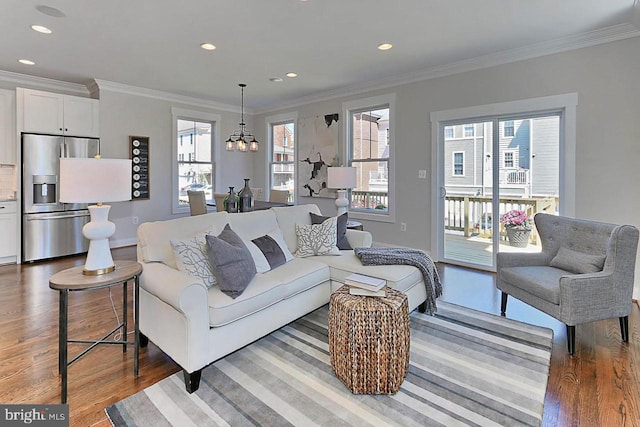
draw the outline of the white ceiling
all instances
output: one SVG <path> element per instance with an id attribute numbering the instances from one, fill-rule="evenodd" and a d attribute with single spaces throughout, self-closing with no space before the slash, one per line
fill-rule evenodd
<path id="1" fill-rule="evenodd" d="M 640 34 L 633 22 L 635 0 L 307 0 L 0 0 L 0 70 L 83 84 L 96 79 L 236 105 L 241 97 L 237 83 L 246 82 L 245 104 L 249 109 L 262 110 L 302 100 L 434 75 L 533 56 Z M 40 13 L 35 7 L 42 4 L 62 10 L 67 17 L 57 18 Z M 44 35 L 31 30 L 31 24 L 41 24 L 53 30 L 53 35 Z M 394 48 L 383 53 L 375 48 L 381 42 L 391 42 Z M 205 51 L 198 46 L 203 42 L 213 42 L 218 48 L 213 51 Z M 22 57 L 36 61 L 36 66 L 25 66 L 16 61 Z M 291 70 L 300 76 L 294 79 L 283 76 Z M 282 83 L 270 83 L 271 76 L 284 78 Z"/>

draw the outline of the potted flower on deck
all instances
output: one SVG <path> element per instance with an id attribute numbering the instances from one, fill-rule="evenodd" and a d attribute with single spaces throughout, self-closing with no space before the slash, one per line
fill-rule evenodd
<path id="1" fill-rule="evenodd" d="M 531 232 L 532 226 L 531 220 L 524 210 L 512 210 L 507 212 L 500 217 L 500 221 L 505 227 L 510 245 L 516 247 L 526 247 L 529 241 L 529 237 Z"/>

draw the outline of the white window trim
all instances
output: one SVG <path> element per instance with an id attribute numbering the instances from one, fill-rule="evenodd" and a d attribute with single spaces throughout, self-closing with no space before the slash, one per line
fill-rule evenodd
<path id="1" fill-rule="evenodd" d="M 563 124 L 560 129 L 560 155 L 559 176 L 560 192 L 562 199 L 560 215 L 575 217 L 576 163 L 576 146 L 578 93 L 572 93 L 563 94 L 513 101 L 432 112 L 430 116 L 432 135 L 432 195 L 437 206 L 436 213 L 431 216 L 431 254 L 438 254 L 438 249 L 441 245 L 438 229 L 438 216 L 442 217 L 441 204 L 436 198 L 440 197 L 444 183 L 438 174 L 438 166 L 443 160 L 444 150 L 440 150 L 440 146 L 444 146 L 444 127 L 441 123 L 478 117 L 506 116 L 515 113 L 551 110 L 563 110 Z"/>
<path id="2" fill-rule="evenodd" d="M 293 204 L 297 204 L 298 194 L 297 187 L 299 182 L 298 171 L 298 149 L 297 145 L 298 137 L 298 122 L 297 124 L 298 115 L 298 111 L 293 111 L 269 116 L 265 118 L 265 133 L 267 136 L 267 154 L 265 158 L 265 177 L 264 181 L 266 184 L 265 200 L 268 200 L 269 193 L 272 185 L 271 180 L 271 160 L 273 156 L 273 146 L 271 126 L 293 121 L 294 123 L 294 141 L 296 145 L 294 152 L 294 157 L 295 171 L 294 178 L 296 189 L 294 193 L 295 199 Z"/>
<path id="3" fill-rule="evenodd" d="M 503 150 L 503 152 L 502 167 L 506 169 L 509 168 L 517 168 L 516 161 L 516 155 L 515 150 Z M 513 165 L 511 166 L 507 166 L 506 163 L 506 156 L 508 152 L 512 155 L 512 159 Z"/>
<path id="4" fill-rule="evenodd" d="M 456 178 L 465 177 L 465 152 L 463 151 L 453 151 L 452 154 L 452 160 L 451 158 L 452 164 L 452 169 L 451 176 Z M 457 154 L 462 154 L 462 174 L 456 174 L 455 171 L 455 155 Z"/>
<path id="5" fill-rule="evenodd" d="M 396 111 L 396 93 L 391 93 L 342 103 L 343 116 L 345 124 L 343 141 L 342 158 L 350 162 L 351 156 L 350 152 L 351 118 L 351 111 L 360 110 L 366 108 L 373 108 L 384 105 L 388 105 L 389 111 L 389 128 L 391 129 L 389 141 L 390 148 L 388 166 L 389 185 L 388 190 L 389 205 L 386 213 L 371 213 L 359 211 L 349 211 L 349 218 L 394 223 L 396 220 L 396 180 L 395 175 L 396 163 L 395 148 L 396 144 L 395 137 L 397 130 L 395 117 Z"/>
<path id="6" fill-rule="evenodd" d="M 189 206 L 180 206 L 177 202 L 179 197 L 178 178 L 178 167 L 177 146 L 178 142 L 177 133 L 177 119 L 196 120 L 213 123 L 212 130 L 212 142 L 213 146 L 212 153 L 212 162 L 214 165 L 214 178 L 215 182 L 220 182 L 219 169 L 216 164 L 220 156 L 220 140 L 219 142 L 221 115 L 217 114 L 194 110 L 190 110 L 173 107 L 171 108 L 172 120 L 172 134 L 171 138 L 172 156 L 172 214 L 183 214 L 189 212 Z"/>

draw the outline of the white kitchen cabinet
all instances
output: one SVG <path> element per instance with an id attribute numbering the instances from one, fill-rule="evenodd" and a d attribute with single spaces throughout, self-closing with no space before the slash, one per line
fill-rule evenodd
<path id="1" fill-rule="evenodd" d="M 99 101 L 94 99 L 27 89 L 18 88 L 19 109 L 22 106 L 22 116 L 21 131 L 38 133 L 86 137 L 99 137 Z"/>
<path id="2" fill-rule="evenodd" d="M 0 164 L 16 164 L 15 121 L 15 91 L 0 89 Z"/>
<path id="3" fill-rule="evenodd" d="M 10 261 L 15 262 L 15 259 L 5 260 L 9 257 L 17 258 L 17 222 L 16 201 L 10 201 L 8 202 L 0 202 L 0 237 L 0 262 L 5 261 Z"/>

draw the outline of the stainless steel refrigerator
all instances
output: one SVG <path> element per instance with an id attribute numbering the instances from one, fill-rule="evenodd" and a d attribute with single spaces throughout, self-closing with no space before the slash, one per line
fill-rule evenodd
<path id="1" fill-rule="evenodd" d="M 26 262 L 86 252 L 88 248 L 88 242 L 82 234 L 82 228 L 89 220 L 89 212 L 86 204 L 68 204 L 59 202 L 59 174 L 61 157 L 93 157 L 99 153 L 99 140 L 91 138 L 73 138 L 58 136 L 34 134 L 22 134 L 22 261 Z"/>

